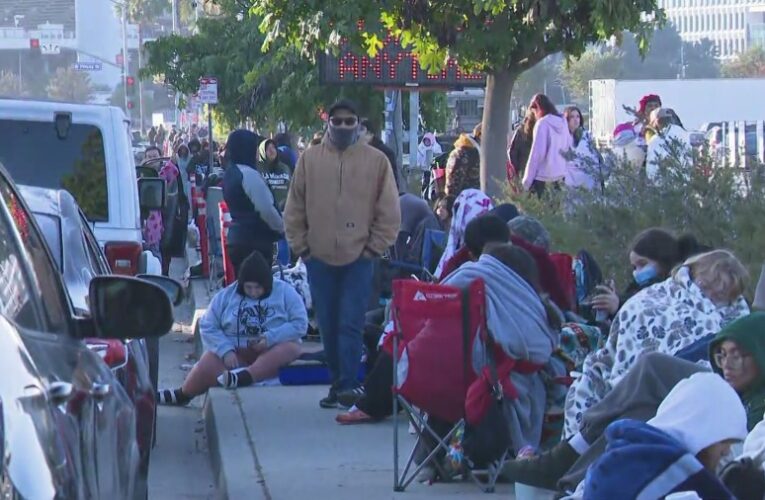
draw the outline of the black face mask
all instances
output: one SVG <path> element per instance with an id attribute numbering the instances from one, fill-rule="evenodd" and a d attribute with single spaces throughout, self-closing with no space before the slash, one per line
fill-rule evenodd
<path id="1" fill-rule="evenodd" d="M 358 141 L 358 126 L 353 128 L 337 127 L 330 125 L 328 131 L 330 139 L 335 146 L 339 149 L 342 150 L 346 149 Z"/>

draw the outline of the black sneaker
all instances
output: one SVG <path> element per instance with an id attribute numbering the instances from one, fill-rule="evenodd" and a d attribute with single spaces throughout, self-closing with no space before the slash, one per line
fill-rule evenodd
<path id="1" fill-rule="evenodd" d="M 518 459 L 505 462 L 499 477 L 508 482 L 516 482 L 535 487 L 556 491 L 558 482 L 576 462 L 580 456 L 570 445 L 566 440 L 540 455 L 530 459 Z"/>
<path id="2" fill-rule="evenodd" d="M 340 405 L 344 407 L 349 408 L 355 405 L 365 394 L 365 390 L 363 386 L 359 386 L 352 389 L 345 390 L 337 393 L 337 401 Z"/>
<path id="3" fill-rule="evenodd" d="M 320 400 L 319 404 L 321 408 L 330 409 L 334 409 L 338 407 L 338 400 L 337 393 L 334 387 L 331 387 L 329 390 L 328 395 L 324 398 Z"/>

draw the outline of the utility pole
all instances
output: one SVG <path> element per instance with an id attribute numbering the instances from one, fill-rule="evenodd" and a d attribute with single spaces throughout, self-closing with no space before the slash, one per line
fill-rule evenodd
<path id="1" fill-rule="evenodd" d="M 127 82 L 129 58 L 127 47 L 127 6 L 123 3 L 121 10 L 122 18 L 121 16 L 122 26 L 122 49 L 123 53 L 122 64 L 122 77 L 124 100 L 124 106 L 125 112 L 129 118 L 128 97 Z"/>
<path id="2" fill-rule="evenodd" d="M 137 75 L 137 79 L 139 98 L 139 120 L 141 133 L 143 133 L 144 127 L 144 104 L 142 82 L 141 78 Z M 137 53 L 138 71 L 140 72 L 142 64 L 142 41 L 140 25 L 139 23 L 138 28 L 138 49 Z"/>

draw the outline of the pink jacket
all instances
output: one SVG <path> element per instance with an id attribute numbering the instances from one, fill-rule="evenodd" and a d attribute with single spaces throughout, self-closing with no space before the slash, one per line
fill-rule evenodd
<path id="1" fill-rule="evenodd" d="M 572 137 L 568 129 L 568 125 L 563 117 L 555 115 L 548 114 L 535 123 L 532 145 L 523 179 L 523 186 L 527 191 L 532 185 L 533 181 L 537 180 L 545 182 L 561 181 L 566 177 L 568 166 L 568 160 L 562 155 L 572 148 Z"/>

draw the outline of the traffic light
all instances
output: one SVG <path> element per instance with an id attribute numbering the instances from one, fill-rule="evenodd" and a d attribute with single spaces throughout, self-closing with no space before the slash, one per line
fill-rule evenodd
<path id="1" fill-rule="evenodd" d="M 136 82 L 135 77 L 126 74 L 125 80 L 126 106 L 128 110 L 132 110 L 135 108 L 135 104 L 134 100 L 136 95 Z"/>
<path id="2" fill-rule="evenodd" d="M 31 53 L 32 59 L 38 59 L 41 55 L 41 47 L 40 40 L 36 38 L 29 39 L 29 46 Z"/>

